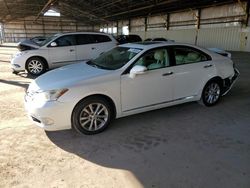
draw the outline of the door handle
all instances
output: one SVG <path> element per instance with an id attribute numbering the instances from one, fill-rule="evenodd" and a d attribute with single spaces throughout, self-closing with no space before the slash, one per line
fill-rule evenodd
<path id="1" fill-rule="evenodd" d="M 212 64 L 208 64 L 204 66 L 204 68 L 208 68 L 214 66 Z"/>
<path id="2" fill-rule="evenodd" d="M 70 52 L 73 52 L 74 50 L 75 49 L 70 49 Z"/>
<path id="3" fill-rule="evenodd" d="M 170 72 L 162 74 L 162 76 L 168 76 L 173 74 L 173 72 Z"/>
<path id="4" fill-rule="evenodd" d="M 97 48 L 93 47 L 90 49 L 94 50 Z"/>

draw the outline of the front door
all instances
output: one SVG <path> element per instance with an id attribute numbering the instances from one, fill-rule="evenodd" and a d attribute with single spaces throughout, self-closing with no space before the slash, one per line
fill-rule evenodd
<path id="1" fill-rule="evenodd" d="M 151 50 L 145 53 L 134 65 L 141 65 L 147 67 L 147 71 L 143 74 L 137 75 L 133 78 L 129 78 L 129 73 L 121 76 L 121 96 L 122 112 L 128 112 L 138 110 L 148 107 L 152 107 L 164 103 L 171 101 L 173 97 L 172 69 L 169 65 L 168 53 L 166 49 L 162 48 Z"/>
<path id="2" fill-rule="evenodd" d="M 54 41 L 56 44 L 57 45 L 53 47 L 51 46 L 47 47 L 50 49 L 48 51 L 49 55 L 49 59 L 53 67 L 57 67 L 65 65 L 70 63 L 74 63 L 76 60 L 76 52 L 75 39 L 74 35 L 66 35 L 60 37 Z"/>

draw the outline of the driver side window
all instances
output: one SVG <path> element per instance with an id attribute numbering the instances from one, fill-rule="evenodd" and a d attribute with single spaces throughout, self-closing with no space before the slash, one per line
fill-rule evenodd
<path id="1" fill-rule="evenodd" d="M 60 47 L 65 46 L 70 46 L 75 45 L 75 37 L 72 35 L 65 35 L 67 36 L 63 36 L 55 40 L 55 42 L 58 44 L 56 45 Z"/>
<path id="2" fill-rule="evenodd" d="M 148 71 L 149 70 L 152 70 L 162 68 L 169 66 L 169 58 L 167 50 L 164 48 L 159 49 L 151 50 L 145 53 L 134 65 L 141 65 L 146 67 Z"/>

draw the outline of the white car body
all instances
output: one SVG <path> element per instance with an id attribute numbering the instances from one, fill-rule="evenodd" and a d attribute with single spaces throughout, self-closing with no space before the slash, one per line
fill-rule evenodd
<path id="1" fill-rule="evenodd" d="M 49 70 L 50 69 L 58 67 L 84 60 L 92 59 L 98 57 L 102 53 L 116 46 L 117 42 L 111 35 L 102 33 L 94 32 L 77 32 L 73 33 L 69 33 L 57 34 L 52 36 L 51 40 L 46 40 L 44 44 L 40 47 L 38 44 L 27 41 L 22 43 L 28 47 L 29 47 L 29 50 L 22 51 L 15 54 L 11 60 L 11 68 L 16 72 L 26 71 L 26 64 L 29 59 L 33 57 L 37 57 L 43 60 L 46 64 Z M 51 46 L 52 43 L 58 40 L 63 37 L 68 36 L 78 36 L 83 34 L 83 36 L 90 35 L 99 35 L 108 37 L 111 40 L 104 42 L 100 42 L 96 41 L 92 43 L 86 42 L 88 44 L 81 44 L 77 43 L 73 45 L 59 46 Z"/>
<path id="2" fill-rule="evenodd" d="M 126 44 L 119 46 L 132 49 L 140 49 L 136 55 L 122 67 L 116 70 L 106 70 L 97 68 L 89 65 L 84 62 L 59 68 L 51 71 L 39 77 L 31 83 L 27 91 L 25 102 L 26 109 L 29 115 L 38 125 L 46 130 L 55 130 L 70 129 L 73 109 L 82 99 L 93 95 L 104 96 L 112 100 L 115 110 L 115 118 L 117 118 L 174 105 L 186 102 L 197 101 L 201 99 L 203 88 L 210 79 L 217 77 L 224 81 L 230 79 L 230 86 L 235 73 L 232 60 L 212 52 L 208 50 L 191 45 L 174 43 L 162 43 L 152 42 L 145 44 Z M 128 71 L 133 63 L 144 54 L 153 49 L 175 47 L 181 46 L 199 50 L 211 57 L 211 60 L 200 62 L 173 66 L 147 71 L 140 75 L 134 75 Z M 57 90 L 58 89 L 67 88 L 69 91 L 56 100 L 50 101 L 43 100 L 38 93 L 44 91 Z"/>

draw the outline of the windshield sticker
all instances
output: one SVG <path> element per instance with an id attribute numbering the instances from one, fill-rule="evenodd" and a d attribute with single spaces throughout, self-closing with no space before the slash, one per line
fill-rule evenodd
<path id="1" fill-rule="evenodd" d="M 141 49 L 130 48 L 128 51 L 130 52 L 137 53 L 141 52 Z"/>

